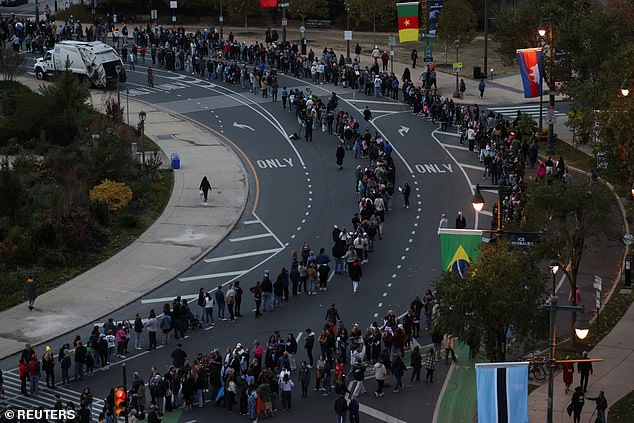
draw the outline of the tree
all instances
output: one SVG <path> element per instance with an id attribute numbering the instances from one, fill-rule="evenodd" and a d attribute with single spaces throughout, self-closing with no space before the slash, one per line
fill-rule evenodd
<path id="1" fill-rule="evenodd" d="M 615 203 L 605 188 L 591 179 L 587 181 L 581 178 L 565 183 L 555 178 L 548 186 L 533 182 L 527 186 L 527 202 L 524 209 L 525 219 L 521 229 L 532 231 L 543 231 L 543 236 L 538 246 L 545 257 L 555 258 L 564 265 L 569 264 L 569 271 L 566 270 L 572 292 L 576 290 L 578 273 L 585 249 L 591 245 L 598 245 L 601 240 L 611 236 L 613 224 L 611 205 Z"/>
<path id="2" fill-rule="evenodd" d="M 321 18 L 327 16 L 327 0 L 291 0 L 289 10 L 291 15 L 300 19 L 303 25 L 308 17 Z"/>
<path id="3" fill-rule="evenodd" d="M 444 2 L 443 8 L 438 25 L 437 38 L 445 45 L 445 54 L 450 46 L 453 45 L 455 40 L 459 40 L 464 45 L 469 44 L 474 38 L 476 34 L 476 15 L 473 9 L 467 0 L 449 0 Z"/>
<path id="4" fill-rule="evenodd" d="M 505 361 L 507 334 L 510 330 L 519 338 L 541 335 L 541 329 L 545 327 L 545 322 L 537 307 L 542 300 L 545 292 L 544 277 L 536 266 L 534 258 L 518 248 L 514 247 L 505 239 L 499 239 L 495 243 L 491 243 L 483 250 L 478 259 L 478 263 L 473 267 L 469 277 L 464 279 L 452 272 L 446 272 L 435 282 L 436 294 L 440 306 L 437 323 L 440 330 L 451 333 L 466 341 L 473 340 L 473 336 L 482 337 L 486 355 L 491 361 Z"/>
<path id="5" fill-rule="evenodd" d="M 375 27 L 382 28 L 389 27 L 396 28 L 396 8 L 394 2 L 375 0 L 349 0 L 351 19 L 351 27 L 356 28 L 360 26 L 365 27 Z"/>
<path id="6" fill-rule="evenodd" d="M 243 16 L 244 20 L 244 25 L 245 31 L 248 27 L 248 17 L 254 14 L 259 11 L 259 4 L 258 0 L 228 0 L 227 5 L 229 12 L 234 15 L 238 15 Z"/>
<path id="7" fill-rule="evenodd" d="M 13 80 L 14 77 L 24 72 L 22 66 L 26 57 L 16 52 L 11 48 L 0 48 L 0 72 L 3 80 Z"/>

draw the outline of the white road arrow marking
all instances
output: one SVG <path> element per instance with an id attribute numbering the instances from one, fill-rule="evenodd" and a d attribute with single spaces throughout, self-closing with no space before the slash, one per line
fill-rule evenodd
<path id="1" fill-rule="evenodd" d="M 242 129 L 248 129 L 252 131 L 254 131 L 255 130 L 251 127 L 245 124 L 238 124 L 238 123 L 234 121 L 233 126 Z"/>
<path id="2" fill-rule="evenodd" d="M 410 128 L 401 125 L 400 130 L 399 128 L 398 133 L 402 136 L 404 136 L 404 134 L 408 133 L 409 129 Z"/>

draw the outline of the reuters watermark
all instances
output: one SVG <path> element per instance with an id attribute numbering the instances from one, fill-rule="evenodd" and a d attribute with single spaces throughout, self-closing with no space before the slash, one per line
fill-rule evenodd
<path id="1" fill-rule="evenodd" d="M 40 409 L 5 409 L 2 414 L 6 420 L 18 420 L 22 421 L 35 420 L 39 421 L 44 420 L 75 420 L 77 416 L 76 410 Z"/>

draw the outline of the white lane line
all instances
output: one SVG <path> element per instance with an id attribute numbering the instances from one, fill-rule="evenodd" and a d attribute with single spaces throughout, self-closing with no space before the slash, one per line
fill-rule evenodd
<path id="1" fill-rule="evenodd" d="M 378 313 L 374 313 L 373 317 L 374 315 L 374 318 L 378 317 Z"/>
<path id="2" fill-rule="evenodd" d="M 397 264 L 397 269 L 401 269 L 402 265 L 400 263 L 398 266 Z"/>
<path id="3" fill-rule="evenodd" d="M 392 285 L 392 283 L 389 283 L 387 285 L 389 289 Z"/>
<path id="4" fill-rule="evenodd" d="M 330 274 L 327 280 L 327 282 L 330 282 L 333 278 L 335 274 L 334 269 Z"/>
<path id="5" fill-rule="evenodd" d="M 469 164 L 459 163 L 460 166 L 464 168 L 473 169 L 483 171 L 484 169 L 484 167 L 482 166 L 473 165 Z"/>
<path id="6" fill-rule="evenodd" d="M 395 273 L 394 274 L 393 273 L 391 277 L 393 278 L 396 278 L 397 276 L 397 274 Z M 388 284 L 389 287 L 391 284 Z"/>
<path id="7" fill-rule="evenodd" d="M 442 135 L 446 135 L 456 137 L 460 137 L 460 134 L 458 133 L 443 131 L 438 131 L 436 132 Z"/>
<path id="8" fill-rule="evenodd" d="M 260 255 L 269 254 L 277 252 L 281 249 L 279 248 L 275 248 L 273 249 L 269 249 L 249 252 L 219 257 L 204 259 L 204 262 L 208 263 L 224 261 L 233 259 L 249 257 Z"/>
<path id="9" fill-rule="evenodd" d="M 270 237 L 274 236 L 274 234 L 269 232 L 269 233 L 253 235 L 249 236 L 234 238 L 229 239 L 230 242 L 237 242 L 246 241 L 250 240 L 263 238 Z"/>
<path id="10" fill-rule="evenodd" d="M 299 332 L 296 337 L 296 341 L 298 344 L 303 335 L 303 332 Z"/>
<path id="11" fill-rule="evenodd" d="M 170 297 L 157 298 L 145 299 L 140 300 L 141 304 L 163 303 L 168 302 L 172 302 L 176 296 L 177 295 Z M 198 298 L 198 294 L 191 294 L 189 295 L 181 295 L 181 299 L 193 300 L 194 299 Z"/>
<path id="12" fill-rule="evenodd" d="M 250 220 L 248 221 L 244 221 L 243 224 L 256 224 L 261 222 L 258 220 Z"/>
<path id="13" fill-rule="evenodd" d="M 407 422 L 370 407 L 363 404 L 359 403 L 359 411 L 370 416 L 387 423 L 407 423 Z"/>
<path id="14" fill-rule="evenodd" d="M 441 143 L 441 145 L 447 148 L 458 149 L 458 150 L 469 151 L 469 149 L 468 148 L 461 145 L 447 144 Z"/>
<path id="15" fill-rule="evenodd" d="M 381 301 L 379 304 L 378 302 L 378 306 L 379 308 L 383 306 L 383 304 Z"/>
<path id="16" fill-rule="evenodd" d="M 383 295 L 383 297 L 387 297 L 388 293 L 386 292 L 384 292 Z"/>
<path id="17" fill-rule="evenodd" d="M 185 282 L 201 280 L 208 279 L 220 278 L 230 276 L 242 275 L 246 273 L 246 270 L 241 270 L 237 271 L 223 272 L 210 274 L 179 278 L 179 282 Z"/>

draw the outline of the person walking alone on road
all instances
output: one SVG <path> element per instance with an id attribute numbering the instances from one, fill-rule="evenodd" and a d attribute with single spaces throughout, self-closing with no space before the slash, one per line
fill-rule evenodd
<path id="1" fill-rule="evenodd" d="M 580 383 L 580 387 L 582 387 L 584 393 L 587 392 L 587 388 L 589 377 L 593 372 L 592 362 L 586 361 L 588 362 L 579 362 L 577 366 L 577 370 L 581 375 Z M 583 360 L 588 358 L 587 352 L 585 350 L 582 354 Z"/>
<path id="2" fill-rule="evenodd" d="M 345 151 L 343 143 L 338 143 L 338 145 L 336 151 L 336 163 L 339 170 L 343 169 L 343 163 L 345 155 Z"/>
<path id="3" fill-rule="evenodd" d="M 481 79 L 481 80 L 478 87 L 480 94 L 480 98 L 483 98 L 483 95 L 485 90 L 486 84 L 484 81 L 484 79 Z"/>
<path id="4" fill-rule="evenodd" d="M 427 355 L 425 359 L 425 363 L 426 373 L 425 382 L 433 383 L 433 374 L 436 367 L 436 353 L 434 348 L 432 346 L 429 350 Z"/>
<path id="5" fill-rule="evenodd" d="M 29 303 L 28 307 L 31 312 L 34 308 L 34 303 L 38 295 L 37 289 L 38 285 L 33 276 L 29 275 L 26 282 L 26 290 Z"/>
<path id="6" fill-rule="evenodd" d="M 358 258 L 355 258 L 348 270 L 349 271 L 349 275 L 352 281 L 353 294 L 358 293 L 359 285 L 362 276 L 362 272 L 361 265 L 359 262 Z"/>
<path id="7" fill-rule="evenodd" d="M 384 396 L 383 389 L 384 385 L 387 374 L 387 370 L 384 364 L 379 360 L 374 366 L 374 375 L 377 382 L 377 389 L 375 392 L 375 396 L 378 398 Z"/>
<path id="8" fill-rule="evenodd" d="M 576 387 L 569 406 L 571 409 L 573 416 L 573 423 L 580 423 L 581 413 L 585 403 L 585 398 L 582 386 Z"/>
<path id="9" fill-rule="evenodd" d="M 412 67 L 414 69 L 416 68 L 416 64 L 418 56 L 417 50 L 415 49 L 413 49 L 411 53 Z"/>
<path id="10" fill-rule="evenodd" d="M 309 361 L 308 366 L 310 368 L 312 368 L 314 363 L 313 355 L 313 351 L 315 340 L 315 335 L 313 331 L 309 328 L 307 329 L 306 330 L 306 335 L 304 347 L 306 350 Z"/>
<path id="11" fill-rule="evenodd" d="M 207 204 L 208 196 L 209 191 L 213 188 L 212 187 L 206 176 L 204 176 L 200 184 L 199 189 L 201 192 L 203 197 L 203 201 L 202 204 L 205 205 Z"/>
<path id="12" fill-rule="evenodd" d="M 404 202 L 403 207 L 405 208 L 409 208 L 409 199 L 411 192 L 411 188 L 406 180 L 405 182 L 404 180 L 402 187 L 399 188 L 399 190 L 403 195 L 403 200 Z"/>
<path id="13" fill-rule="evenodd" d="M 372 118 L 372 114 L 368 106 L 367 105 L 363 111 L 364 125 L 366 131 L 369 131 L 370 127 L 370 122 Z"/>
<path id="14" fill-rule="evenodd" d="M 154 87 L 154 77 L 153 70 L 151 66 L 148 66 L 147 70 L 147 74 L 148 86 L 150 87 Z"/>
<path id="15" fill-rule="evenodd" d="M 337 423 L 345 423 L 346 419 L 346 415 L 348 410 L 348 405 L 346 400 L 341 393 L 336 400 L 334 404 L 334 410 L 337 416 Z"/>

